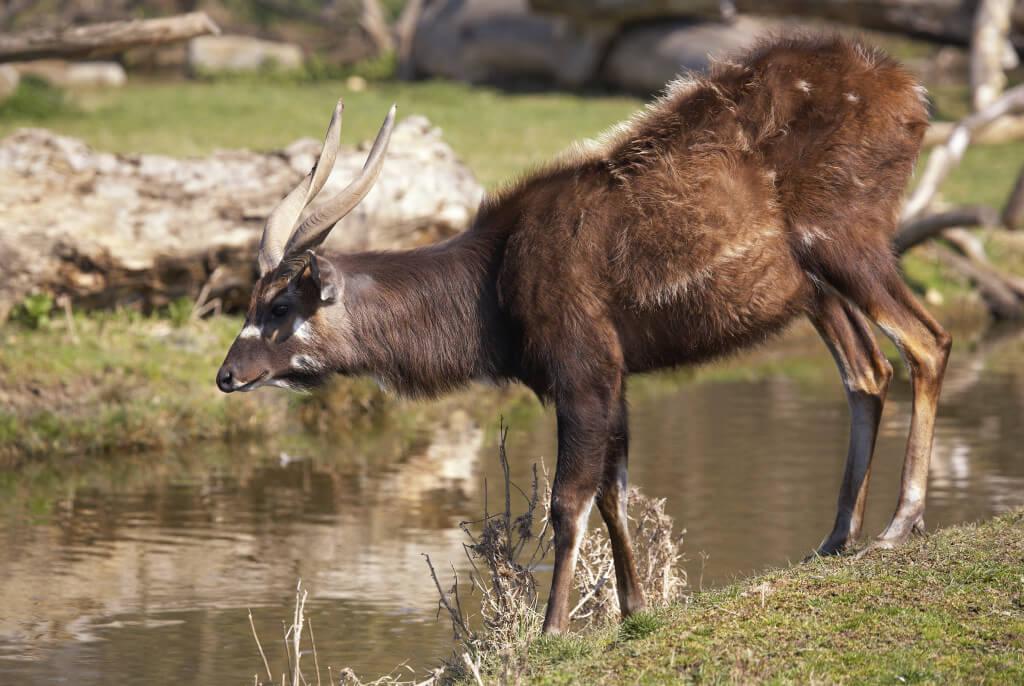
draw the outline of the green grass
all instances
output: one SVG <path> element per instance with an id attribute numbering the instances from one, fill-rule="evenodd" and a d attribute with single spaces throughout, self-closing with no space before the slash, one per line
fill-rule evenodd
<path id="1" fill-rule="evenodd" d="M 274 425 L 264 399 L 246 398 L 230 403 L 224 402 L 212 382 L 217 366 L 239 324 L 235 318 L 221 317 L 204 322 L 175 327 L 167 319 L 147 318 L 128 311 L 76 317 L 73 337 L 60 319 L 42 319 L 37 326 L 10 324 L 0 332 L 0 384 L 3 400 L 0 416 L 0 467 L 43 456 L 95 454 L 117 449 L 165 448 L 202 438 L 265 432 Z"/>
<path id="2" fill-rule="evenodd" d="M 913 541 L 900 550 L 876 554 L 859 561 L 848 558 L 826 559 L 764 574 L 720 590 L 696 594 L 689 604 L 638 617 L 597 634 L 533 643 L 525 681 L 538 684 L 705 683 L 1024 683 L 1024 510 L 981 524 L 955 527 Z"/>
<path id="3" fill-rule="evenodd" d="M 423 114 L 443 129 L 445 138 L 488 187 L 551 157 L 575 140 L 593 136 L 627 116 L 642 104 L 638 99 L 617 96 L 593 97 L 560 93 L 514 94 L 452 82 L 371 82 L 364 92 L 348 92 L 343 81 L 294 82 L 286 80 L 229 79 L 213 81 L 149 82 L 133 80 L 124 89 L 81 93 L 74 97 L 74 108 L 54 111 L 44 121 L 48 128 L 80 138 L 100 149 L 123 153 L 148 152 L 184 156 L 205 154 L 216 148 L 277 149 L 302 136 L 321 137 L 336 98 L 344 96 L 346 103 L 343 140 L 350 145 L 373 136 L 391 103 L 397 102 L 400 114 Z M 20 126 L 40 126 L 39 118 L 0 108 L 0 137 Z"/>

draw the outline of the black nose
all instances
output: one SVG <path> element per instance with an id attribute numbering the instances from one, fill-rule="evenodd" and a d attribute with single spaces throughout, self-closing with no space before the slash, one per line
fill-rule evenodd
<path id="1" fill-rule="evenodd" d="M 234 391 L 234 383 L 232 370 L 225 366 L 219 370 L 216 380 L 218 388 L 223 392 L 230 393 Z"/>

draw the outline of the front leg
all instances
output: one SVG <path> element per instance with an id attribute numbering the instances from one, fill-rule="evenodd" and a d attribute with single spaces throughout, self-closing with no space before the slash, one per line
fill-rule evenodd
<path id="1" fill-rule="evenodd" d="M 545 634 L 562 633 L 568 628 L 571 596 L 578 553 L 596 493 L 604 475 L 604 465 L 613 410 L 613 397 L 617 397 L 615 383 L 595 383 L 559 393 L 557 398 L 558 452 L 556 471 L 552 492 L 550 517 L 554 532 L 555 559 L 551 589 L 543 629 Z"/>

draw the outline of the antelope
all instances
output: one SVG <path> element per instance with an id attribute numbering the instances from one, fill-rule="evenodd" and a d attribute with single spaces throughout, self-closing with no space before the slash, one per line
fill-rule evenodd
<path id="1" fill-rule="evenodd" d="M 543 629 L 550 634 L 566 630 L 578 548 L 595 500 L 613 547 L 618 600 L 624 617 L 644 608 L 626 517 L 628 434 L 626 376 L 717 358 L 771 337 L 800 315 L 808 317 L 836 360 L 852 416 L 848 450 L 833 528 L 815 551 L 824 556 L 851 549 L 861 530 L 875 439 L 893 368 L 875 343 L 871 321 L 895 343 L 912 376 L 913 406 L 898 503 L 889 525 L 864 551 L 894 547 L 922 529 L 935 412 L 952 339 L 905 287 L 891 245 L 904 190 L 928 125 L 924 90 L 894 60 L 856 41 L 837 37 L 771 39 L 735 61 L 716 62 L 707 75 L 678 78 L 646 109 L 590 145 L 581 145 L 484 200 L 469 230 L 441 243 L 413 250 L 329 255 L 317 251 L 334 225 L 366 195 L 381 171 L 396 114 L 390 109 L 361 173 L 346 189 L 298 221 L 322 187 L 335 161 L 343 111 L 339 101 L 316 166 L 268 217 L 259 249 L 259 274 L 243 326 L 216 377 L 226 393 L 269 385 L 307 389 L 334 374 L 371 376 L 399 394 L 430 397 L 477 380 L 523 383 L 556 411 L 558 448 L 550 511 L 556 560 Z"/>

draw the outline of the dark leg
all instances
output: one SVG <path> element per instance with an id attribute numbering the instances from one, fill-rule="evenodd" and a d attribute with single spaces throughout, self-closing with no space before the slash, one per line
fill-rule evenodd
<path id="1" fill-rule="evenodd" d="M 849 446 L 833 530 L 815 551 L 819 556 L 842 553 L 858 536 L 861 529 L 877 432 L 885 398 L 892 375 L 892 367 L 878 348 L 869 325 L 862 315 L 835 293 L 826 293 L 818 297 L 809 316 L 831 352 L 840 371 L 846 392 L 851 415 Z"/>
<path id="2" fill-rule="evenodd" d="M 929 465 L 938 399 L 951 345 L 951 338 L 913 296 L 894 267 L 890 271 L 858 284 L 846 293 L 886 334 L 895 343 L 910 371 L 913 390 L 913 405 L 911 425 L 902 475 L 900 496 L 894 516 L 885 530 L 868 549 L 891 548 L 904 541 L 913 532 L 923 531 L 925 502 Z"/>
<path id="3" fill-rule="evenodd" d="M 579 546 L 586 529 L 588 516 L 604 474 L 604 465 L 612 418 L 618 405 L 620 381 L 617 376 L 612 382 L 593 382 L 560 390 L 557 397 L 558 449 L 556 473 L 552 489 L 551 522 L 553 526 L 555 559 L 551 590 L 543 627 L 544 633 L 560 633 L 568 629 L 571 595 Z"/>
<path id="4" fill-rule="evenodd" d="M 628 493 L 627 480 L 628 450 L 628 420 L 625 400 L 623 396 L 619 401 L 617 413 L 613 420 L 605 463 L 604 481 L 597 499 L 598 507 L 607 528 L 613 553 L 616 576 L 616 585 L 620 609 L 623 619 L 645 608 L 645 603 L 637 571 L 628 527 L 627 510 Z"/>

